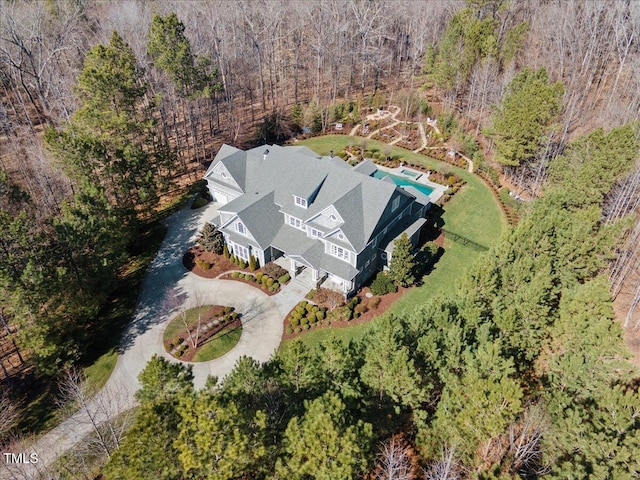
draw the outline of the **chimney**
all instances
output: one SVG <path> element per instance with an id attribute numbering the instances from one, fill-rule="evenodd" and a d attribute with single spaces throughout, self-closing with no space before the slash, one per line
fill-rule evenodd
<path id="1" fill-rule="evenodd" d="M 269 153 L 269 151 L 267 148 L 263 153 L 263 160 L 266 160 Z"/>

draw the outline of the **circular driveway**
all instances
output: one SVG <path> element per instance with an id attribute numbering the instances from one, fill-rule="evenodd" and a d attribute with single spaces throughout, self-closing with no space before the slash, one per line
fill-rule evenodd
<path id="1" fill-rule="evenodd" d="M 228 353 L 217 359 L 206 362 L 188 363 L 193 366 L 195 388 L 204 388 L 207 377 L 213 375 L 221 379 L 230 372 L 239 358 L 246 355 L 262 362 L 267 361 L 279 345 L 282 335 L 283 315 L 277 302 L 260 290 L 247 284 L 231 280 L 205 279 L 187 271 L 182 264 L 182 257 L 194 241 L 198 231 L 205 222 L 214 218 L 217 211 L 217 204 L 211 204 L 201 211 L 185 208 L 168 219 L 166 223 L 168 230 L 158 254 L 149 267 L 141 291 L 135 316 L 122 341 L 121 354 L 110 380 L 126 386 L 128 391 L 135 392 L 139 386 L 137 377 L 151 357 L 156 354 L 175 361 L 179 361 L 166 352 L 162 343 L 164 329 L 168 323 L 182 309 L 187 309 L 202 305 L 215 304 L 232 306 L 242 315 L 243 331 L 238 344 Z"/>

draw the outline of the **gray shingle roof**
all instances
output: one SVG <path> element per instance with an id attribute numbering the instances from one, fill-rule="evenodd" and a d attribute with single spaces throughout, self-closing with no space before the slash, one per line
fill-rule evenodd
<path id="1" fill-rule="evenodd" d="M 265 230 L 266 234 L 260 235 L 262 241 L 278 236 L 273 224 L 278 223 L 278 228 L 285 222 L 282 213 L 276 223 L 275 208 L 307 221 L 333 204 L 345 223 L 341 227 L 350 244 L 359 252 L 363 249 L 376 233 L 383 228 L 380 220 L 394 196 L 401 195 L 401 208 L 414 199 L 389 180 L 380 180 L 370 176 L 376 168 L 371 162 L 363 162 L 355 169 L 337 157 L 321 157 L 305 147 L 282 147 L 275 145 L 263 145 L 245 152 L 224 145 L 221 149 L 209 170 L 210 172 L 219 161 L 223 164 L 241 187 L 245 194 L 223 207 L 224 211 L 231 211 L 247 217 L 247 226 L 252 234 L 258 235 L 257 230 Z M 307 210 L 295 204 L 294 195 L 310 199 Z M 272 203 L 249 208 L 254 203 Z M 259 225 L 258 229 L 250 227 L 249 222 L 253 225 Z M 264 155 L 266 149 L 270 152 Z"/>

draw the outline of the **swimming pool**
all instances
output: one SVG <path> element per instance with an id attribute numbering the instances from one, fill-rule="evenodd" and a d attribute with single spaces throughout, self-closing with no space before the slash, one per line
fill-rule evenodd
<path id="1" fill-rule="evenodd" d="M 381 179 L 387 176 L 391 178 L 396 185 L 401 186 L 410 186 L 415 188 L 419 191 L 428 196 L 433 192 L 433 189 L 425 185 L 394 175 L 388 173 L 380 170 L 376 170 L 373 174 L 373 177 L 376 178 Z"/>

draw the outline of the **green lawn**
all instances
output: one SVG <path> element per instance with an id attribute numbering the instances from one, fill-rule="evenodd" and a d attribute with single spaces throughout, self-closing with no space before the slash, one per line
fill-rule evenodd
<path id="1" fill-rule="evenodd" d="M 187 333 L 184 324 L 184 322 L 181 315 L 178 315 L 169 323 L 165 329 L 163 336 L 163 341 L 166 342 L 170 340 L 181 333 L 183 338 L 186 338 Z M 212 305 L 207 305 L 187 310 L 186 315 L 186 321 L 189 327 L 193 327 L 197 323 L 199 315 L 205 314 L 207 312 L 212 309 Z"/>
<path id="2" fill-rule="evenodd" d="M 231 329 L 226 329 L 216 334 L 210 339 L 199 349 L 193 359 L 194 362 L 199 362 L 212 360 L 220 357 L 230 351 L 238 342 L 242 333 L 242 326 Z"/>
<path id="3" fill-rule="evenodd" d="M 507 223 L 503 213 L 489 188 L 476 176 L 464 170 L 425 156 L 407 151 L 398 147 L 391 147 L 391 155 L 398 155 L 429 168 L 439 169 L 446 168 L 464 178 L 467 183 L 443 208 L 444 229 L 450 233 L 445 235 L 445 252 L 431 273 L 423 278 L 422 285 L 410 290 L 391 307 L 391 313 L 399 314 L 426 302 L 437 294 L 455 291 L 458 283 L 466 271 L 481 255 L 483 250 L 495 244 L 506 229 Z M 320 154 L 329 154 L 330 149 L 337 153 L 351 142 L 357 145 L 363 140 L 359 137 L 333 136 L 317 137 L 302 141 L 295 145 L 305 145 Z M 333 335 L 344 340 L 361 337 L 366 328 L 366 324 L 337 329 L 322 329 L 309 332 L 300 337 L 309 345 L 316 344 Z M 367 140 L 367 148 L 382 148 L 385 144 L 372 140 Z"/>

